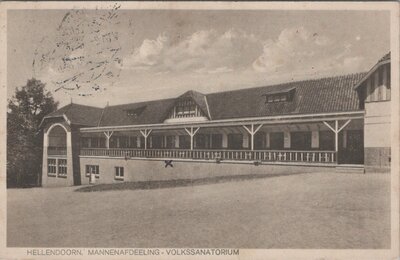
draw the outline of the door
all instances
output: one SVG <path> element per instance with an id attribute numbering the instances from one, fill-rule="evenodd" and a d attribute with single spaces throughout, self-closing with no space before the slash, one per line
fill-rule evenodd
<path id="1" fill-rule="evenodd" d="M 343 154 L 341 163 L 348 164 L 363 164 L 364 162 L 364 150 L 363 135 L 363 131 L 361 130 L 348 130 L 346 136 L 341 138 L 346 138 L 346 144 L 343 148 L 342 154 Z"/>
<path id="2" fill-rule="evenodd" d="M 90 171 L 90 176 L 89 174 L 90 180 L 90 184 L 95 184 L 96 182 L 96 169 L 93 165 L 92 167 L 89 167 Z"/>

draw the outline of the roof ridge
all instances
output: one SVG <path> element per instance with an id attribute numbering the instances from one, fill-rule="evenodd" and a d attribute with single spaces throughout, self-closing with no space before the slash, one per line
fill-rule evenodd
<path id="1" fill-rule="evenodd" d="M 171 98 L 158 99 L 154 100 L 148 100 L 136 102 L 128 103 L 119 104 L 115 105 L 108 106 L 108 108 L 113 107 L 111 108 L 121 107 L 119 106 L 135 105 L 142 103 L 155 102 L 171 100 L 175 100 L 177 99 L 176 97 L 174 98 L 171 97 Z"/>
<path id="2" fill-rule="evenodd" d="M 367 72 L 368 71 L 364 71 L 362 72 L 357 72 L 339 75 L 333 76 L 329 76 L 311 79 L 307 79 L 295 81 L 285 82 L 275 84 L 260 86 L 253 87 L 247 88 L 243 88 L 230 90 L 215 92 L 205 94 L 206 96 L 209 95 L 215 94 L 232 92 L 249 90 L 252 89 L 259 89 L 268 87 L 272 87 L 285 85 L 290 84 L 296 84 L 313 81 L 326 80 L 331 80 L 337 78 L 344 78 L 353 76 L 358 75 L 366 74 Z"/>
<path id="3" fill-rule="evenodd" d="M 75 105 L 87 107 L 94 108 L 103 109 L 103 107 L 94 106 L 90 105 L 88 105 L 77 103 L 71 103 L 68 105 L 72 105 L 70 106 Z"/>

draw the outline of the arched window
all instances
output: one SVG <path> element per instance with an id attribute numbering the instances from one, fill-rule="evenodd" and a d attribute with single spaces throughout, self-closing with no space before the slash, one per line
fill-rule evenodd
<path id="1" fill-rule="evenodd" d="M 67 141 L 67 134 L 65 128 L 59 125 L 57 125 L 49 129 L 48 136 L 48 155 L 66 155 Z"/>
<path id="2" fill-rule="evenodd" d="M 49 128 L 47 136 L 48 140 L 47 155 L 48 156 L 47 160 L 48 168 L 47 166 L 48 172 L 48 176 L 66 178 L 67 174 L 67 157 L 66 159 L 67 151 L 67 131 L 61 124 L 56 124 Z"/>

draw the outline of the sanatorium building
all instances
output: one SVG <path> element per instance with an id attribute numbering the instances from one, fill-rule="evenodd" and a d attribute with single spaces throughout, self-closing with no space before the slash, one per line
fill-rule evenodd
<path id="1" fill-rule="evenodd" d="M 207 94 L 189 91 L 175 98 L 111 106 L 101 108 L 71 103 L 46 116 L 41 123 L 44 136 L 43 148 L 42 181 L 43 186 L 68 186 L 95 183 L 113 183 L 117 182 L 200 178 L 229 175 L 308 172 L 323 171 L 390 172 L 391 129 L 390 125 L 391 115 L 390 52 L 377 62 L 368 72 L 230 91 Z"/>

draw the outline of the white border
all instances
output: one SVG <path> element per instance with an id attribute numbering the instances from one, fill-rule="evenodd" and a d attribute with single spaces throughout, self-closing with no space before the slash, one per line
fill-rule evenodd
<path id="1" fill-rule="evenodd" d="M 392 138 L 391 206 L 392 206 L 391 225 L 392 234 L 391 249 L 384 250 L 307 250 L 289 249 L 285 250 L 275 249 L 241 249 L 240 257 L 234 256 L 229 259 L 318 259 L 396 259 L 399 255 L 399 111 L 399 58 L 399 4 L 395 2 L 357 2 L 353 3 L 335 2 L 271 2 L 267 3 L 259 2 L 246 3 L 242 2 L 121 2 L 121 9 L 163 9 L 230 10 L 349 10 L 389 10 L 391 14 L 391 19 L 392 89 L 392 105 L 392 126 L 391 130 Z M 6 62 L 7 48 L 6 37 L 7 33 L 6 22 L 6 11 L 14 9 L 48 9 L 81 8 L 91 9 L 95 8 L 104 9 L 110 8 L 115 2 L 41 2 L 37 3 L 29 2 L 1 2 L 0 7 L 0 85 L 3 91 L 6 91 Z M 6 191 L 5 187 L 6 157 L 6 138 L 5 127 L 2 127 L 2 137 L 0 143 L 2 148 L 1 159 L 2 175 L 1 182 L 0 217 L 1 221 L 0 228 L 0 257 L 9 258 L 27 258 L 24 248 L 6 248 L 6 222 Z M 6 95 L 1 95 L 1 114 L 2 126 L 6 125 Z M 144 256 L 139 258 L 155 259 L 162 257 Z M 216 259 L 224 259 L 228 257 L 219 257 Z M 50 257 L 53 258 L 69 258 L 67 257 Z M 97 257 L 98 258 L 109 259 L 108 257 Z M 129 257 L 117 257 L 121 259 Z M 204 257 L 207 259 L 216 257 Z"/>

